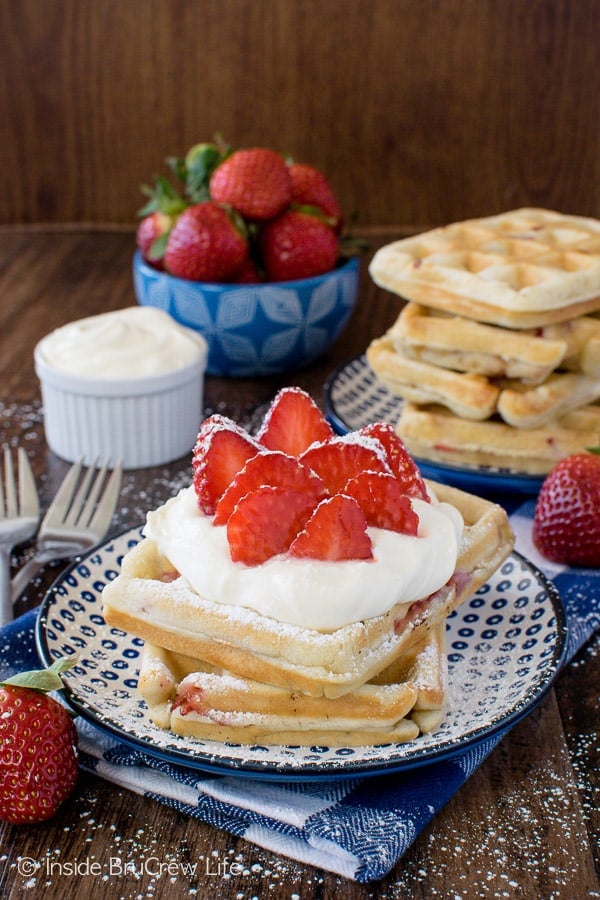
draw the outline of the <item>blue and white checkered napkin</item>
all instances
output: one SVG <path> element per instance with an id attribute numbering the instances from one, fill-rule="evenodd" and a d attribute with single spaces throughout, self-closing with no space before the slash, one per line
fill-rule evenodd
<path id="1" fill-rule="evenodd" d="M 497 735 L 454 758 L 403 774 L 321 782 L 266 783 L 251 778 L 206 774 L 160 761 L 119 743 L 83 720 L 79 721 L 81 767 L 116 784 L 149 797 L 245 839 L 271 851 L 360 882 L 378 880 L 391 870 L 423 829 L 495 747 L 503 735 Z M 531 543 L 532 502 L 528 502 L 510 517 L 517 536 L 517 548 L 539 566 L 556 583 L 565 604 L 569 628 L 569 659 L 600 626 L 600 570 L 572 570 L 549 564 L 538 555 Z M 33 639 L 35 612 L 30 612 L 0 632 L 0 678 L 39 665 Z"/>

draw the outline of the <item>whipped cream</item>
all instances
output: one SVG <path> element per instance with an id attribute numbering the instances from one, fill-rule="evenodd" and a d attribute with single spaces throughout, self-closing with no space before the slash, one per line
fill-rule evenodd
<path id="1" fill-rule="evenodd" d="M 225 526 L 213 526 L 211 517 L 198 510 L 194 487 L 184 489 L 158 509 L 148 513 L 144 534 L 155 542 L 160 550 L 200 596 L 211 601 L 248 608 L 285 623 L 326 632 L 385 613 L 398 603 L 410 603 L 429 596 L 444 585 L 454 572 L 463 525 L 461 514 L 449 504 L 411 499 L 420 522 L 417 536 L 409 536 L 378 528 L 368 528 L 373 546 L 374 559 L 337 562 L 299 559 L 278 555 L 257 566 L 249 566 L 231 561 Z"/>
<path id="2" fill-rule="evenodd" d="M 42 361 L 58 371 L 88 378 L 115 379 L 129 379 L 163 374 L 181 369 L 197 361 L 204 352 L 204 342 L 200 336 L 178 324 L 164 311 L 151 307 L 132 307 L 101 314 L 69 323 L 53 331 L 40 341 L 37 350 Z"/>

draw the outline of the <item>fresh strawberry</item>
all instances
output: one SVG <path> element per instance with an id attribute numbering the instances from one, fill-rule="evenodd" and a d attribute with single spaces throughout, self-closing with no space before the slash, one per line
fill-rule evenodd
<path id="1" fill-rule="evenodd" d="M 0 684 L 0 819 L 16 824 L 39 822 L 49 819 L 73 790 L 78 776 L 77 733 L 71 716 L 64 706 L 44 692 L 63 688 L 58 674 L 73 663 L 63 659 L 56 662 L 50 669 L 18 675 Z"/>
<path id="2" fill-rule="evenodd" d="M 379 441 L 384 449 L 387 462 L 392 472 L 400 483 L 405 494 L 429 501 L 429 496 L 422 476 L 417 466 L 405 447 L 404 443 L 391 424 L 383 422 L 376 422 L 363 427 L 360 433 Z"/>
<path id="3" fill-rule="evenodd" d="M 343 223 L 342 211 L 334 191 L 326 177 L 322 171 L 310 165 L 303 163 L 293 163 L 289 166 L 292 188 L 291 202 L 296 205 L 303 206 L 313 206 L 320 210 L 336 233 L 340 233 Z"/>
<path id="4" fill-rule="evenodd" d="M 264 282 L 264 276 L 255 262 L 249 254 L 248 254 L 242 262 L 241 266 L 237 269 L 231 278 L 231 282 L 237 284 L 258 284 Z"/>
<path id="5" fill-rule="evenodd" d="M 169 181 L 162 177 L 158 177 L 153 186 L 145 185 L 141 189 L 148 199 L 143 208 L 138 211 L 141 220 L 136 233 L 136 242 L 145 261 L 159 270 L 164 270 L 164 254 L 169 234 L 180 213 L 188 206 L 187 201 L 177 192 Z"/>
<path id="6" fill-rule="evenodd" d="M 326 440 L 334 435 L 333 431 L 320 410 L 309 394 L 297 387 L 286 387 L 278 392 L 271 404 L 256 437 L 261 444 L 270 449 L 282 451 L 292 456 L 300 456 L 312 443 Z"/>
<path id="7" fill-rule="evenodd" d="M 368 525 L 413 536 L 417 535 L 419 522 L 418 514 L 413 510 L 410 499 L 404 492 L 400 483 L 392 474 L 366 471 L 349 480 L 344 488 L 344 494 L 352 497 L 357 501 L 365 515 Z"/>
<path id="8" fill-rule="evenodd" d="M 286 552 L 294 539 L 315 508 L 315 499 L 313 495 L 277 487 L 264 486 L 242 497 L 229 517 L 226 528 L 231 559 L 235 562 L 241 562 L 247 565 L 259 565 L 275 555 Z"/>
<path id="9" fill-rule="evenodd" d="M 169 235 L 164 256 L 164 266 L 169 273 L 178 277 L 191 280 L 211 282 L 227 282 L 241 265 L 248 253 L 247 241 L 233 222 L 226 211 L 211 201 L 207 201 L 187 208 L 178 218 Z"/>
<path id="10" fill-rule="evenodd" d="M 341 493 L 349 480 L 364 471 L 385 472 L 390 473 L 381 445 L 373 439 L 354 433 L 340 437 L 334 437 L 312 446 L 300 456 L 300 461 L 319 475 L 325 484 L 330 494 Z"/>
<path id="11" fill-rule="evenodd" d="M 142 256 L 147 263 L 160 270 L 164 270 L 163 258 L 169 231 L 173 223 L 172 217 L 160 212 L 154 212 L 144 217 L 139 224 L 136 233 L 136 243 L 141 252 Z"/>
<path id="12" fill-rule="evenodd" d="M 217 504 L 213 525 L 222 525 L 226 523 L 238 502 L 247 494 L 264 486 L 273 486 L 313 496 L 315 504 L 324 496 L 325 490 L 322 480 L 313 472 L 304 466 L 295 458 L 279 451 L 266 451 L 252 457 L 238 473 L 223 494 Z"/>
<path id="13" fill-rule="evenodd" d="M 278 217 L 264 225 L 258 237 L 260 250 L 267 277 L 271 281 L 285 281 L 313 277 L 330 271 L 335 267 L 340 251 L 339 239 L 332 229 L 315 215 L 296 210 L 287 210 Z"/>
<path id="14" fill-rule="evenodd" d="M 600 567 L 600 456 L 596 455 L 600 450 L 584 452 L 567 457 L 560 461 L 547 476 L 542 485 L 535 507 L 533 530 L 533 541 L 538 550 L 547 558 L 556 562 L 580 566 Z"/>
<path id="15" fill-rule="evenodd" d="M 209 188 L 210 177 L 215 168 L 230 154 L 230 148 L 217 139 L 216 143 L 208 142 L 198 143 L 189 148 L 184 159 L 172 158 L 167 159 L 178 178 L 185 183 L 185 193 L 192 203 L 196 203 L 210 199 Z"/>
<path id="16" fill-rule="evenodd" d="M 210 194 L 213 200 L 232 206 L 243 216 L 253 221 L 265 221 L 275 217 L 288 206 L 291 198 L 291 181 L 287 165 L 279 154 L 269 148 L 250 148 L 236 151 L 226 158 L 213 172 L 210 179 Z"/>
<path id="17" fill-rule="evenodd" d="M 339 494 L 321 501 L 304 527 L 291 544 L 289 552 L 292 557 L 336 561 L 356 559 L 373 559 L 373 554 L 371 541 L 367 531 L 367 524 L 365 516 L 357 502 L 353 498 Z"/>
<path id="18" fill-rule="evenodd" d="M 193 453 L 192 460 L 193 482 L 200 509 L 207 515 L 214 514 L 217 503 L 226 489 L 248 460 L 263 449 L 246 431 L 229 418 L 216 414 L 204 420 L 201 426 Z"/>

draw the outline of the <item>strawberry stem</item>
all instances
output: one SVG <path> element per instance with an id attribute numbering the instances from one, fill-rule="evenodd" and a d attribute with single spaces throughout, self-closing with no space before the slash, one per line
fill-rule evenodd
<path id="1" fill-rule="evenodd" d="M 77 660 L 73 658 L 67 658 L 63 657 L 58 659 L 48 668 L 19 673 L 5 680 L 0 682 L 0 686 L 9 685 L 27 688 L 44 692 L 63 689 L 63 684 L 60 674 L 74 666 Z"/>

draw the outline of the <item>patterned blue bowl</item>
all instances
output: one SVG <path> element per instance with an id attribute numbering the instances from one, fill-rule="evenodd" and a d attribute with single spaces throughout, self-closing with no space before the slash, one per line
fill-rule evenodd
<path id="1" fill-rule="evenodd" d="M 162 308 L 181 324 L 199 331 L 208 343 L 207 374 L 231 377 L 249 377 L 289 372 L 305 367 L 323 355 L 340 334 L 347 323 L 356 302 L 359 280 L 359 260 L 355 257 L 345 261 L 332 271 L 320 276 L 295 281 L 257 284 L 211 284 L 184 280 L 157 270 L 146 264 L 138 251 L 134 254 L 133 269 L 134 286 L 138 304 Z"/>

